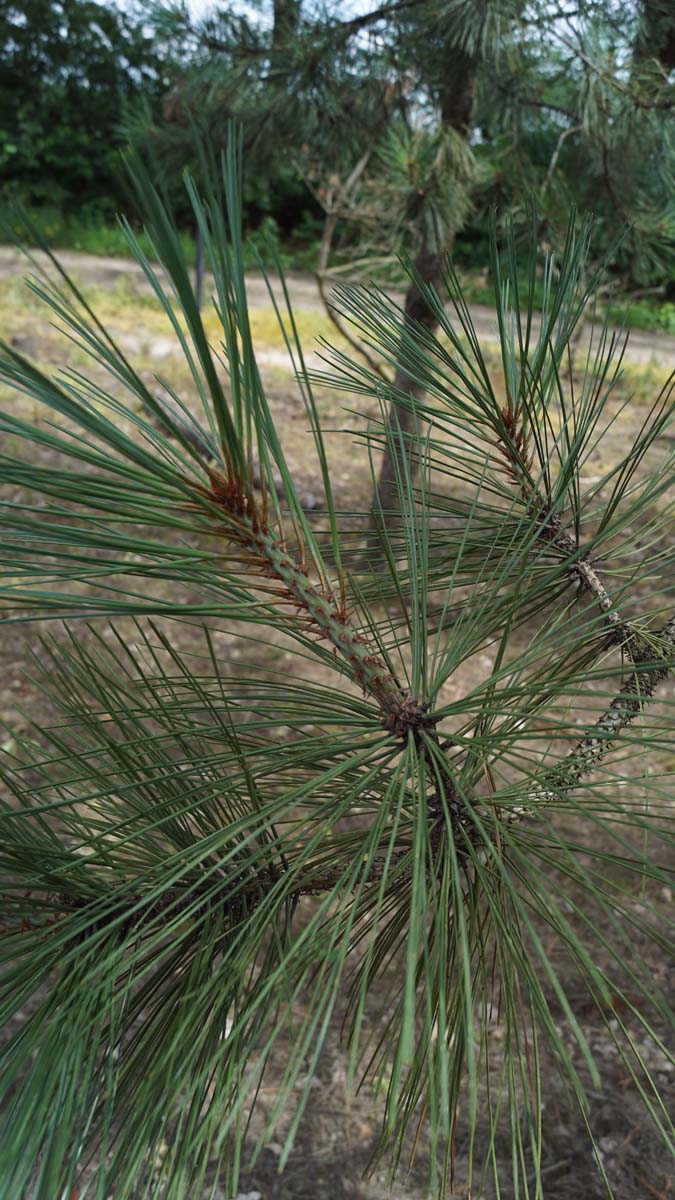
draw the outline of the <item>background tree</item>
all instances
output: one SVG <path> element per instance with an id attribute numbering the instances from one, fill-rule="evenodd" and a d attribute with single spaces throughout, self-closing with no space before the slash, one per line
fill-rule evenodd
<path id="1" fill-rule="evenodd" d="M 244 123 L 248 147 L 264 179 L 280 157 L 301 171 L 327 215 L 319 264 L 325 278 L 332 252 L 342 267 L 358 259 L 366 272 L 403 253 L 417 264 L 403 303 L 410 319 L 436 326 L 423 289 L 440 283 L 444 256 L 455 247 L 459 262 L 468 252 L 474 265 L 488 263 L 487 214 L 493 203 L 527 227 L 527 206 L 536 207 L 542 243 L 557 250 L 564 246 L 570 203 L 598 213 L 597 254 L 613 253 L 611 268 L 628 285 L 667 287 L 672 274 L 675 237 L 673 110 L 670 53 L 675 15 L 662 3 L 625 5 L 619 15 L 611 0 L 585 0 L 562 11 L 540 0 L 482 0 L 478 3 L 415 0 L 381 5 L 345 20 L 338 9 L 316 12 L 299 3 L 275 6 L 270 24 L 218 10 L 192 33 L 199 62 L 209 66 L 192 77 L 194 108 L 212 113 L 211 135 L 233 114 Z M 390 419 L 401 435 L 394 443 L 414 474 L 415 464 L 406 451 L 416 436 L 414 412 L 407 403 L 391 410 Z M 385 454 L 374 509 L 388 509 L 404 461 Z M 399 373 L 393 393 L 422 398 L 417 384 Z M 626 223 L 629 231 L 619 246 L 615 230 Z M 185 32 L 186 18 L 178 12 L 172 20 Z"/>
<path id="2" fill-rule="evenodd" d="M 118 202 L 118 170 L 113 168 L 120 118 L 129 101 L 146 97 L 131 126 L 135 142 L 169 150 L 173 196 L 188 217 L 177 178 L 187 162 L 194 168 L 189 120 L 204 120 L 214 144 L 224 144 L 226 121 L 233 116 L 244 124 L 252 166 L 245 204 L 249 226 L 274 218 L 280 237 L 315 237 L 321 204 L 329 202 L 331 261 L 393 258 L 401 251 L 414 259 L 433 224 L 442 227 L 442 194 L 457 200 L 454 249 L 458 260 L 484 271 L 487 260 L 487 212 L 494 201 L 503 213 L 523 213 L 523 194 L 536 198 L 544 239 L 555 247 L 564 235 L 569 202 L 594 210 L 599 223 L 598 250 L 614 245 L 613 226 L 628 219 L 632 229 L 615 259 L 616 276 L 629 288 L 669 288 L 672 275 L 672 10 L 658 0 L 629 2 L 618 13 L 610 0 L 585 0 L 562 9 L 542 2 L 394 0 L 349 17 L 338 6 L 315 7 L 303 2 L 217 7 L 195 26 L 184 10 L 116 9 L 76 0 L 64 4 L 36 1 L 2 10 L 3 61 L 0 95 L 4 177 L 30 199 L 55 198 L 71 208 L 94 203 L 110 212 Z M 466 175 L 470 157 L 433 150 L 443 121 L 443 89 L 460 92 L 459 76 L 451 85 L 451 53 L 465 54 L 474 62 L 474 122 L 467 144 L 478 168 Z M 359 187 L 337 203 L 340 187 L 366 157 Z M 163 111 L 158 102 L 170 84 Z M 150 39 L 151 18 L 158 35 Z"/>
<path id="3" fill-rule="evenodd" d="M 152 107 L 167 87 L 169 64 L 139 9 L 121 8 L 88 0 L 15 0 L 0 9 L 0 172 L 4 186 L 16 189 L 26 202 L 60 204 L 66 209 L 82 211 L 88 205 L 113 215 L 121 202 L 119 150 L 124 141 L 118 123 L 126 105 L 143 100 Z"/>
<path id="4" fill-rule="evenodd" d="M 629 288 L 664 285 L 672 278 L 675 246 L 675 207 L 672 184 L 675 161 L 672 120 L 675 91 L 666 49 L 675 28 L 672 6 L 661 6 L 659 21 L 649 4 L 624 5 L 619 14 L 611 4 L 596 2 L 578 5 L 556 18 L 544 7 L 530 6 L 527 19 L 502 60 L 496 59 L 485 81 L 484 100 L 477 121 L 484 147 L 476 151 L 493 164 L 482 204 L 496 202 L 501 211 L 524 215 L 523 191 L 535 198 L 543 239 L 558 247 L 565 230 L 570 203 L 596 214 L 598 253 L 613 249 L 612 267 L 618 282 Z M 616 229 L 626 225 L 628 235 L 617 245 Z"/>

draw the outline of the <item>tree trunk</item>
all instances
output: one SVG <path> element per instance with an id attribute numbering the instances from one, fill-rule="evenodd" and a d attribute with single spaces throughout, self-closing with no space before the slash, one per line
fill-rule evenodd
<path id="1" fill-rule="evenodd" d="M 389 446 L 385 449 L 373 505 L 373 515 L 376 525 L 382 519 L 387 520 L 387 513 L 399 508 L 399 496 L 397 488 L 397 478 L 405 478 L 406 465 L 412 477 L 416 474 L 417 468 L 416 456 L 412 451 L 415 436 L 419 427 L 419 421 L 412 409 L 392 403 L 387 417 L 392 436 Z M 443 248 L 428 245 L 425 237 L 415 261 L 415 269 L 422 282 L 434 286 L 440 282 L 443 253 L 452 250 L 451 238 Z M 436 318 L 427 305 L 416 282 L 411 280 L 407 291 L 405 303 L 404 332 L 415 324 L 420 323 L 433 332 L 437 326 Z M 406 392 L 414 401 L 423 397 L 423 389 L 409 378 L 400 366 L 396 370 L 393 385 L 397 392 Z"/>
<path id="2" fill-rule="evenodd" d="M 407 471 L 413 480 L 418 470 L 416 455 L 412 452 L 419 419 L 412 410 L 392 402 L 388 415 L 388 423 L 393 435 L 390 446 L 385 450 L 371 510 L 374 527 L 395 515 L 400 506 L 396 479 Z M 477 86 L 477 60 L 454 48 L 449 55 L 447 79 L 442 91 L 441 106 L 441 126 L 461 134 L 468 141 L 472 132 Z M 422 283 L 438 287 L 442 279 L 444 257 L 451 251 L 457 229 L 446 232 L 444 241 L 426 231 L 414 264 Z M 402 342 L 418 322 L 433 333 L 437 327 L 437 320 L 428 307 L 416 281 L 411 280 L 406 294 Z M 397 392 L 407 393 L 414 401 L 422 398 L 423 389 L 408 377 L 400 365 L 396 371 L 393 385 Z"/>
<path id="3" fill-rule="evenodd" d="M 301 0 L 274 0 L 273 11 L 273 23 L 270 59 L 270 73 L 273 77 L 279 70 L 284 71 L 287 66 L 287 59 L 290 44 L 297 30 L 301 12 Z"/>

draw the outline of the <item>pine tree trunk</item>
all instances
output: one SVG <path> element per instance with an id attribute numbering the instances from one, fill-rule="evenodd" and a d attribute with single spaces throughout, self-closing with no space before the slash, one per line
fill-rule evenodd
<path id="1" fill-rule="evenodd" d="M 387 419 L 393 434 L 391 446 L 385 451 L 371 509 L 373 524 L 377 527 L 381 521 L 395 518 L 399 503 L 396 480 L 405 470 L 404 459 L 411 479 L 415 478 L 417 467 L 415 454 L 411 452 L 418 423 L 416 415 L 407 407 L 392 403 Z M 453 47 L 449 55 L 447 80 L 443 92 L 441 106 L 441 124 L 459 133 L 468 140 L 472 132 L 477 86 L 478 61 Z M 415 263 L 416 271 L 423 283 L 439 287 L 442 278 L 444 257 L 451 251 L 456 230 L 447 231 L 444 242 L 425 233 Z M 432 332 L 437 328 L 436 318 L 428 307 L 416 282 L 411 279 L 406 296 L 403 339 L 414 324 L 420 323 Z M 399 366 L 395 374 L 394 389 L 406 393 L 414 400 L 422 399 L 423 391 Z"/>
<path id="2" fill-rule="evenodd" d="M 301 0 L 274 0 L 273 11 L 273 20 L 272 41 L 270 57 L 270 73 L 272 77 L 287 65 L 286 60 L 289 50 L 289 45 L 297 30 L 301 12 Z"/>
<path id="3" fill-rule="evenodd" d="M 389 447 L 384 454 L 377 486 L 377 492 L 373 502 L 373 516 L 376 524 L 398 507 L 397 478 L 405 478 L 405 460 L 412 477 L 416 472 L 416 457 L 411 451 L 419 424 L 419 420 L 410 408 L 392 404 L 388 414 L 388 421 L 393 436 Z M 441 249 L 435 246 L 429 247 L 425 238 L 415 260 L 415 269 L 423 283 L 435 286 L 440 282 L 443 253 L 451 250 L 451 240 Z M 411 281 L 405 298 L 405 323 L 408 327 L 419 322 L 433 332 L 437 326 L 436 318 L 427 305 L 416 283 Z M 402 368 L 397 367 L 393 385 L 397 392 L 405 392 L 415 400 L 422 399 L 423 389 L 409 378 Z"/>

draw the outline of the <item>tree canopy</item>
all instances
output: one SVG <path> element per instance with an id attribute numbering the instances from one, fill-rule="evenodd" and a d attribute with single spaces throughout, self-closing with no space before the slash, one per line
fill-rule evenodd
<path id="1" fill-rule="evenodd" d="M 675 19 L 669 0 L 577 0 L 568 6 L 545 0 L 396 0 L 353 12 L 332 0 L 321 5 L 295 0 L 212 6 L 197 20 L 185 6 L 149 3 L 117 8 L 90 0 L 26 0 L 5 6 L 0 17 L 0 157 L 3 179 L 30 201 L 55 201 L 75 209 L 91 203 L 114 211 L 120 198 L 118 149 L 129 140 L 163 166 L 175 201 L 183 204 L 179 177 L 186 164 L 199 173 L 193 150 L 195 121 L 222 147 L 228 120 L 242 122 L 249 170 L 244 207 L 250 225 L 272 216 L 283 234 L 316 235 L 322 212 L 332 221 L 331 252 L 340 261 L 394 262 L 400 252 L 414 256 L 432 228 L 469 265 L 485 267 L 488 215 L 493 205 L 525 228 L 529 205 L 538 212 L 542 243 L 561 246 L 571 203 L 596 215 L 595 245 L 600 253 L 614 243 L 620 226 L 629 230 L 614 258 L 615 273 L 628 287 L 672 287 L 675 235 L 674 67 Z"/>
<path id="2" fill-rule="evenodd" d="M 239 10 L 216 6 L 200 23 L 190 22 L 184 9 L 162 9 L 162 33 L 185 39 L 191 50 L 171 109 L 172 128 L 154 129 L 154 137 L 180 138 L 184 156 L 190 116 L 198 113 L 215 141 L 222 141 L 227 119 L 241 120 L 259 194 L 293 172 L 309 186 L 319 204 L 333 201 L 340 214 L 344 248 L 357 256 L 417 252 L 425 228 L 436 227 L 445 246 L 449 235 L 458 234 L 460 252 L 485 262 L 489 208 L 524 221 L 529 204 L 539 212 L 542 240 L 561 245 L 571 204 L 596 213 L 598 250 L 615 243 L 618 228 L 630 228 L 615 258 L 616 269 L 637 285 L 671 280 L 675 239 L 675 152 L 673 131 L 675 14 L 665 0 L 638 0 L 617 7 L 613 0 L 586 0 L 563 7 L 545 0 L 423 0 L 377 5 L 349 19 L 338 4 L 278 3 Z M 348 178 L 365 155 L 367 162 L 349 196 L 334 185 Z"/>
<path id="3" fill-rule="evenodd" d="M 171 62 L 139 8 L 117 7 L 92 0 L 13 0 L 0 8 L 0 173 L 4 184 L 17 189 L 27 202 L 47 201 L 80 210 L 89 203 L 114 213 L 121 203 L 119 150 L 125 141 L 119 126 L 125 106 L 144 100 L 153 106 L 167 87 Z"/>

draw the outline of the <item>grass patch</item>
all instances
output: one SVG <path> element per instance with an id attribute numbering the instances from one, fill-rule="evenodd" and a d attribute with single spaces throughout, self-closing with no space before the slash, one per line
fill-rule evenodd
<path id="1" fill-rule="evenodd" d="M 610 302 L 598 304 L 598 319 L 602 320 L 608 314 L 611 324 L 625 324 L 627 328 L 667 334 L 675 336 L 675 303 L 665 301 L 654 295 L 634 300 L 617 293 Z M 458 274 L 465 297 L 469 303 L 495 308 L 495 293 L 493 284 L 485 271 L 465 270 L 458 266 Z M 543 285 L 537 278 L 534 290 L 534 307 L 537 312 L 541 310 L 543 295 Z M 527 282 L 524 278 L 521 282 L 523 296 L 527 291 Z"/>
<path id="2" fill-rule="evenodd" d="M 627 309 L 628 318 L 627 323 L 631 328 L 664 333 L 675 336 L 675 303 L 662 301 L 655 297 L 646 298 L 632 302 Z"/>
<path id="3" fill-rule="evenodd" d="M 118 221 L 94 216 L 84 217 L 62 213 L 56 208 L 42 208 L 24 209 L 22 214 L 15 214 L 11 224 L 11 232 L 20 243 L 31 244 L 33 239 L 30 227 L 36 227 L 52 249 L 69 250 L 101 256 L 126 258 L 131 257 L 127 239 Z M 189 233 L 182 233 L 181 239 L 185 253 L 194 260 L 194 240 Z M 155 257 L 151 242 L 142 230 L 137 230 L 137 235 L 144 251 L 151 258 Z"/>

